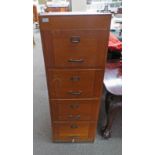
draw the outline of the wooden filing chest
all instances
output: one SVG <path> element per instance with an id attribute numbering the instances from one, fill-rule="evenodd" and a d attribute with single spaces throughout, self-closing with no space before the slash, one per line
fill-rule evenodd
<path id="1" fill-rule="evenodd" d="M 79 13 L 42 13 L 39 17 L 41 36 L 45 64 L 49 98 L 49 102 L 51 114 L 52 126 L 52 138 L 54 142 L 93 142 L 95 138 L 98 116 L 99 111 L 100 99 L 102 92 L 102 84 L 106 59 L 110 25 L 111 18 L 111 14 L 101 14 L 97 13 L 93 14 Z"/>

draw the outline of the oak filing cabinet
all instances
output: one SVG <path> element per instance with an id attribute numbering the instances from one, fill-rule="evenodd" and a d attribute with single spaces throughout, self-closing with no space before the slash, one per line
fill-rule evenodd
<path id="1" fill-rule="evenodd" d="M 73 13 L 43 13 L 39 15 L 40 28 L 42 43 L 45 64 L 50 107 L 51 116 L 52 124 L 52 138 L 54 142 L 93 142 L 95 138 L 96 132 L 99 109 L 100 103 L 100 99 L 102 92 L 102 84 L 106 59 L 109 35 L 110 24 L 111 18 L 111 14 L 92 13 Z"/>

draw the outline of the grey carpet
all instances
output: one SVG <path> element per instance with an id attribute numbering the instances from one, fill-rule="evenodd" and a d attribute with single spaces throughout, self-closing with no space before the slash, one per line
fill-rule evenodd
<path id="1" fill-rule="evenodd" d="M 47 87 L 46 82 L 44 65 L 40 35 L 39 30 L 34 30 L 34 36 L 35 44 L 33 53 L 34 63 L 33 65 L 34 73 L 33 77 L 34 81 L 34 95 L 33 93 L 34 99 L 34 114 L 33 119 L 34 125 L 33 129 L 34 135 L 34 155 L 121 155 L 122 153 L 122 122 L 121 111 L 116 117 L 113 125 L 112 132 L 112 136 L 113 137 L 108 140 L 104 140 L 100 135 L 99 130 L 101 126 L 102 122 L 102 120 L 101 116 L 104 110 L 103 108 L 104 98 L 104 94 L 102 98 L 101 111 L 98 126 L 98 132 L 96 136 L 96 139 L 94 143 L 52 143 L 51 139 L 50 122 L 50 118 L 48 102 Z"/>

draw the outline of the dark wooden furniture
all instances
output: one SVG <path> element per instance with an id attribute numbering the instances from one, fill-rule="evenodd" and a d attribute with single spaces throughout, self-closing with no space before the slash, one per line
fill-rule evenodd
<path id="1" fill-rule="evenodd" d="M 39 22 L 38 14 L 37 7 L 36 5 L 33 5 L 33 20 L 34 28 L 39 28 L 38 22 Z M 35 44 L 34 35 L 33 38 L 33 47 Z"/>
<path id="2" fill-rule="evenodd" d="M 45 12 L 68 12 L 69 11 L 69 7 L 47 7 L 45 10 Z"/>
<path id="3" fill-rule="evenodd" d="M 104 122 L 104 126 L 101 131 L 103 137 L 105 138 L 109 138 L 111 135 L 111 130 L 113 121 L 117 112 L 122 106 L 122 101 L 121 103 L 122 97 L 122 65 L 121 61 L 110 61 L 112 62 L 108 62 L 106 66 L 104 78 L 104 83 L 106 91 L 105 106 L 106 118 L 105 116 Z M 117 98 L 119 98 L 120 101 L 115 103 L 112 103 L 113 100 Z"/>
<path id="4" fill-rule="evenodd" d="M 37 6 L 35 5 L 33 5 L 33 22 L 38 22 L 38 17 Z"/>
<path id="5" fill-rule="evenodd" d="M 102 84 L 104 73 L 105 63 L 107 54 L 107 50 L 109 35 L 109 31 L 111 18 L 111 14 L 100 14 L 98 13 L 94 14 L 78 13 L 44 13 L 39 16 L 40 23 L 40 27 L 46 72 L 47 81 L 51 114 L 52 123 L 53 139 L 54 142 L 93 142 L 95 138 L 98 115 L 99 111 L 100 99 L 102 92 Z"/>

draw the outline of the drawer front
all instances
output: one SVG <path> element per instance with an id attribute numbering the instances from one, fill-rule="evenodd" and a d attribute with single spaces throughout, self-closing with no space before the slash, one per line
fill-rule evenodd
<path id="1" fill-rule="evenodd" d="M 73 122 L 63 122 L 53 123 L 53 139 L 56 141 L 67 141 L 71 142 L 86 141 L 93 140 L 96 133 L 96 123 L 92 122 L 83 121 L 85 122 L 80 121 L 76 122 L 75 121 Z"/>
<path id="2" fill-rule="evenodd" d="M 43 15 L 39 16 L 39 23 L 41 31 L 46 30 L 61 29 L 65 30 L 66 29 L 100 29 L 102 28 L 109 31 L 110 27 L 111 18 L 111 14 L 90 15 L 89 14 L 85 15 L 66 15 L 60 15 L 60 14 L 58 15 L 45 16 Z M 47 20 L 46 21 L 46 22 L 43 21 Z"/>
<path id="3" fill-rule="evenodd" d="M 104 71 L 99 69 L 90 69 L 86 70 L 78 69 L 77 70 L 67 69 L 59 70 L 61 69 L 54 69 L 52 70 L 48 70 L 48 82 L 49 94 L 51 99 L 58 98 L 63 98 L 67 99 L 68 98 L 91 98 L 100 97 L 102 89 L 102 87 L 103 75 Z"/>
<path id="4" fill-rule="evenodd" d="M 57 31 L 43 32 L 43 34 L 46 39 L 45 41 L 44 39 L 45 46 L 44 51 L 46 56 L 45 56 L 47 64 L 47 67 L 58 68 L 66 68 L 64 67 L 73 68 L 87 68 L 89 67 L 94 68 L 98 67 L 99 68 L 104 68 L 107 53 L 107 49 L 109 33 L 108 31 L 100 30 L 70 30 L 66 31 L 58 30 Z"/>
<path id="5" fill-rule="evenodd" d="M 51 100 L 50 103 L 52 114 L 52 120 L 55 121 L 69 121 L 78 120 L 93 121 L 97 121 L 99 108 L 99 104 L 100 100 L 98 99 L 91 99 L 83 100 L 74 99 L 70 100 Z"/>

